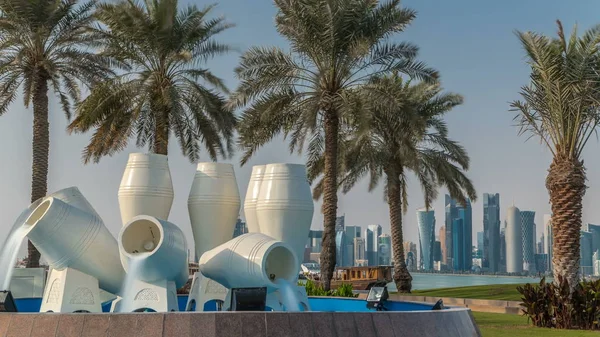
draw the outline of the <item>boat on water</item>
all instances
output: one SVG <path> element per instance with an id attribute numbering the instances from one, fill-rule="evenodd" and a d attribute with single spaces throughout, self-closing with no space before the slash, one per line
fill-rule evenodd
<path id="1" fill-rule="evenodd" d="M 372 286 L 381 285 L 386 285 L 392 281 L 393 271 L 393 266 L 362 266 L 360 267 L 342 267 L 336 268 L 331 284 L 331 289 L 335 289 L 344 284 L 351 284 L 352 286 L 353 290 L 370 290 Z M 320 274 L 316 273 L 305 273 L 306 278 L 316 281 L 320 281 Z"/>

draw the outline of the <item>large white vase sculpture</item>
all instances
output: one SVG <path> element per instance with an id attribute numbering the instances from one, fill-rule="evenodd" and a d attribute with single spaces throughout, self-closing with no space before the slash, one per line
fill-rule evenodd
<path id="1" fill-rule="evenodd" d="M 123 226 L 136 216 L 141 215 L 149 215 L 160 219 L 167 220 L 172 206 L 174 195 L 172 183 L 167 156 L 158 154 L 131 153 L 118 191 L 118 198 L 122 221 Z"/>
<path id="2" fill-rule="evenodd" d="M 280 287 L 279 279 L 292 283 L 298 275 L 299 264 L 292 249 L 287 243 L 281 242 L 261 233 L 248 233 L 237 237 L 203 254 L 199 261 L 200 272 L 205 276 L 216 281 L 229 289 L 234 288 L 267 287 L 271 293 Z"/>
<path id="3" fill-rule="evenodd" d="M 233 167 L 231 164 L 211 163 L 199 163 L 195 175 L 188 199 L 188 208 L 195 245 L 195 251 L 199 258 L 203 253 L 231 240 L 240 209 L 240 195 Z"/>
<path id="4" fill-rule="evenodd" d="M 253 166 L 251 175 L 249 183 L 244 201 L 244 213 L 247 227 L 249 233 L 256 233 L 260 232 L 260 228 L 258 222 L 256 214 L 256 204 L 258 199 L 265 168 L 265 165 L 257 165 Z"/>
<path id="5" fill-rule="evenodd" d="M 187 242 L 181 229 L 172 223 L 149 216 L 142 215 L 135 217 L 121 229 L 118 240 L 119 249 L 123 266 L 127 273 L 127 282 L 121 293 L 122 299 L 115 305 L 114 310 L 122 312 L 129 312 L 146 308 L 159 312 L 178 311 L 176 290 L 184 285 L 188 281 Z"/>
<path id="6" fill-rule="evenodd" d="M 27 219 L 24 224 L 27 229 L 27 236 L 48 262 L 50 268 L 60 270 L 70 267 L 97 278 L 102 289 L 115 293 L 120 289 L 124 276 L 124 272 L 119 258 L 117 241 L 104 225 L 101 219 L 95 215 L 82 210 L 53 197 L 49 197 L 43 200 Z"/>
<path id="7" fill-rule="evenodd" d="M 294 164 L 270 164 L 266 166 L 256 206 L 256 214 L 261 233 L 287 243 L 292 247 L 300 264 L 304 255 L 304 250 L 310 229 L 314 210 L 314 204 L 304 165 Z"/>

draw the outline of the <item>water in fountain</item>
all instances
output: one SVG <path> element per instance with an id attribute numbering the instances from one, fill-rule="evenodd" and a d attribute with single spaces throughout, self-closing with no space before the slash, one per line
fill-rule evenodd
<path id="1" fill-rule="evenodd" d="M 128 262 L 128 267 L 125 279 L 122 286 L 121 291 L 121 295 L 122 299 L 117 311 L 122 313 L 127 312 L 131 312 L 139 308 L 132 308 L 131 305 L 135 297 L 134 288 L 135 283 L 139 278 L 139 274 L 143 266 L 144 259 L 143 258 L 145 254 L 142 253 L 131 257 Z"/>
<path id="2" fill-rule="evenodd" d="M 301 311 L 300 306 L 300 300 L 297 293 L 294 285 L 288 281 L 284 279 L 277 279 L 276 282 L 279 286 L 282 301 L 286 311 L 291 312 L 297 312 Z"/>
<path id="3" fill-rule="evenodd" d="M 0 252 L 0 278 L 1 286 L 0 290 L 7 290 L 9 289 L 18 253 L 18 252 L 25 237 L 27 229 L 23 225 L 25 221 L 31 213 L 31 209 L 29 208 L 22 212 L 13 225 L 4 243 Z"/>

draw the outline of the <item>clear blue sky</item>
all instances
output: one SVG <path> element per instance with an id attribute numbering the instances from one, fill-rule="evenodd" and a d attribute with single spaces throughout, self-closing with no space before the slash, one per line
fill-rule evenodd
<path id="1" fill-rule="evenodd" d="M 464 0 L 454 1 L 430 0 L 409 0 L 402 4 L 418 11 L 418 16 L 410 27 L 393 39 L 415 42 L 421 48 L 420 59 L 440 70 L 445 89 L 465 95 L 465 104 L 448 115 L 451 136 L 466 145 L 472 160 L 472 168 L 469 173 L 475 184 L 480 198 L 484 192 L 501 194 L 501 219 L 505 217 L 506 208 L 514 202 L 519 208 L 536 211 L 536 226 L 541 234 L 543 214 L 550 211 L 544 180 L 550 160 L 549 153 L 535 139 L 525 143 L 525 137 L 517 137 L 517 129 L 512 126 L 512 115 L 508 111 L 508 102 L 517 98 L 520 85 L 528 84 L 528 69 L 524 62 L 524 55 L 513 30 L 532 30 L 554 35 L 556 31 L 555 19 L 560 19 L 569 31 L 576 22 L 582 30 L 600 22 L 600 2 L 593 0 L 565 1 L 561 0 L 493 1 Z M 137 150 L 132 146 L 117 156 L 103 159 L 100 164 L 83 166 L 80 160 L 80 154 L 88 139 L 88 135 L 68 136 L 65 131 L 66 122 L 56 103 L 56 99 L 51 99 L 51 135 L 49 192 L 76 184 L 102 216 L 108 228 L 116 235 L 121 227 L 117 199 L 117 191 L 128 154 Z M 8 113 L 0 118 L 0 159 L 0 226 L 7 231 L 17 216 L 29 203 L 31 163 L 31 111 L 24 108 L 21 100 L 17 100 Z M 287 44 L 277 33 L 273 25 L 275 9 L 270 0 L 220 0 L 213 14 L 223 15 L 238 26 L 222 34 L 221 40 L 243 50 L 253 45 L 277 45 L 285 48 Z M 389 231 L 388 211 L 380 188 L 370 195 L 363 183 L 347 195 L 340 195 L 339 214 L 346 214 L 348 225 L 382 224 L 385 232 Z M 176 196 L 170 219 L 191 236 L 186 202 L 195 167 L 181 155 L 176 145 L 172 144 L 169 160 L 173 177 Z M 600 200 L 600 174 L 599 143 L 592 139 L 585 153 L 589 188 L 585 199 L 584 222 L 600 222 L 600 211 L 595 206 L 594 200 Z M 277 140 L 259 152 L 247 166 L 240 168 L 237 164 L 239 156 L 234 158 L 240 191 L 244 196 L 252 165 L 273 162 L 303 163 L 303 158 L 289 155 L 285 144 Z M 419 186 L 412 183 L 409 189 L 410 210 L 406 217 L 404 226 L 407 240 L 417 241 L 415 209 L 423 206 Z M 232 73 L 240 54 L 234 54 L 211 61 L 210 68 L 233 88 L 237 83 Z M 482 228 L 482 203 L 473 203 L 473 235 Z M 443 223 L 443 196 L 435 202 L 436 232 Z M 317 205 L 312 228 L 322 228 L 322 218 Z M 195 3 L 202 6 L 211 2 L 185 0 L 181 3 Z"/>

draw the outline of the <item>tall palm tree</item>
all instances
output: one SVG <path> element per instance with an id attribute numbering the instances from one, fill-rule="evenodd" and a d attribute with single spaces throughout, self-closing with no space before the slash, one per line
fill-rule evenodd
<path id="1" fill-rule="evenodd" d="M 226 53 L 231 48 L 216 41 L 214 36 L 232 26 L 221 18 L 209 19 L 208 15 L 214 6 L 209 6 L 201 10 L 192 5 L 180 10 L 177 0 L 146 0 L 144 4 L 131 0 L 98 4 L 97 17 L 104 26 L 98 27 L 95 32 L 105 44 L 102 54 L 114 60 L 119 67 L 119 74 L 95 86 L 88 97 L 78 107 L 77 116 L 68 129 L 72 131 L 85 132 L 94 127 L 95 132 L 84 152 L 84 162 L 99 161 L 102 156 L 111 155 L 125 148 L 130 138 L 135 135 L 139 148 L 148 144 L 151 152 L 168 155 L 169 134 L 173 132 L 184 155 L 192 161 L 198 160 L 202 143 L 213 161 L 219 156 L 227 157 L 233 148 L 232 140 L 236 120 L 232 110 L 225 108 L 226 101 L 220 92 L 227 92 L 224 82 L 202 66 L 207 59 Z"/>
<path id="2" fill-rule="evenodd" d="M 245 53 L 236 71 L 241 83 L 231 98 L 233 107 L 247 106 L 242 115 L 239 128 L 240 144 L 245 151 L 242 161 L 243 165 L 262 146 L 281 133 L 285 136 L 290 136 L 290 150 L 301 152 L 308 137 L 308 159 L 307 164 L 310 181 L 319 173 L 324 172 L 323 202 L 324 226 L 321 260 L 321 274 L 325 289 L 329 289 L 335 266 L 335 221 L 337 209 L 337 172 L 338 134 L 349 120 L 360 121 L 367 110 L 361 108 L 354 89 L 367 81 L 371 75 L 397 71 L 422 79 L 432 79 L 438 75 L 435 71 L 414 60 L 418 47 L 408 43 L 396 43 L 386 40 L 392 35 L 403 30 L 415 16 L 414 10 L 400 8 L 400 0 L 379 1 L 362 0 L 274 0 L 277 7 L 276 24 L 278 32 L 290 42 L 290 52 L 275 47 L 267 48 L 253 47 Z M 316 169 L 315 164 L 323 151 L 324 155 L 323 169 Z"/>
<path id="3" fill-rule="evenodd" d="M 392 237 L 392 246 L 394 258 L 394 273 L 393 277 L 399 292 L 411 292 L 412 278 L 406 266 L 403 242 L 402 216 L 408 209 L 407 189 L 409 173 L 413 173 L 421 185 L 424 196 L 425 209 L 429 209 L 433 200 L 437 198 L 439 188 L 444 185 L 451 195 L 460 202 L 466 202 L 466 197 L 476 200 L 476 192 L 474 186 L 464 173 L 468 169 L 470 159 L 464 148 L 456 142 L 448 138 L 448 128 L 443 118 L 446 113 L 464 101 L 460 94 L 444 93 L 438 83 L 431 84 L 422 82 L 412 86 L 410 81 L 404 81 L 397 73 L 390 76 L 375 77 L 361 89 L 372 99 L 372 113 L 369 124 L 363 131 L 348 132 L 349 137 L 343 137 L 344 149 L 342 156 L 344 164 L 340 169 L 341 173 L 340 186 L 345 194 L 364 176 L 369 175 L 369 192 L 378 186 L 381 178 L 385 177 L 384 198 L 388 204 Z M 315 196 L 319 197 L 322 189 L 320 182 L 315 188 Z"/>
<path id="4" fill-rule="evenodd" d="M 600 26 L 594 27 L 578 38 L 576 27 L 567 39 L 561 23 L 557 20 L 558 28 L 558 38 L 552 38 L 533 32 L 516 32 L 526 53 L 528 63 L 531 68 L 530 84 L 521 89 L 522 101 L 514 101 L 511 105 L 511 110 L 517 112 L 515 119 L 520 127 L 520 134 L 528 133 L 532 137 L 536 135 L 554 156 L 546 178 L 546 187 L 549 193 L 552 212 L 553 248 L 553 262 L 554 274 L 564 277 L 572 287 L 577 283 L 580 257 L 580 236 L 582 209 L 582 200 L 586 190 L 586 175 L 582 155 L 583 149 L 592 135 L 596 133 L 600 118 L 599 110 L 600 104 L 600 59 L 598 48 L 600 41 Z"/>
<path id="5" fill-rule="evenodd" d="M 81 96 L 81 85 L 92 85 L 108 75 L 110 63 L 105 57 L 96 54 L 89 48 L 95 44 L 95 38 L 87 29 L 94 22 L 93 13 L 95 1 L 80 3 L 76 0 L 0 0 L 0 115 L 5 114 L 21 89 L 26 108 L 33 102 L 33 150 L 31 202 L 46 196 L 49 154 L 49 115 L 48 91 L 52 89 L 57 96 L 64 113 L 70 120 L 74 102 L 78 102 Z M 39 267 L 40 254 L 29 241 L 27 267 Z"/>

